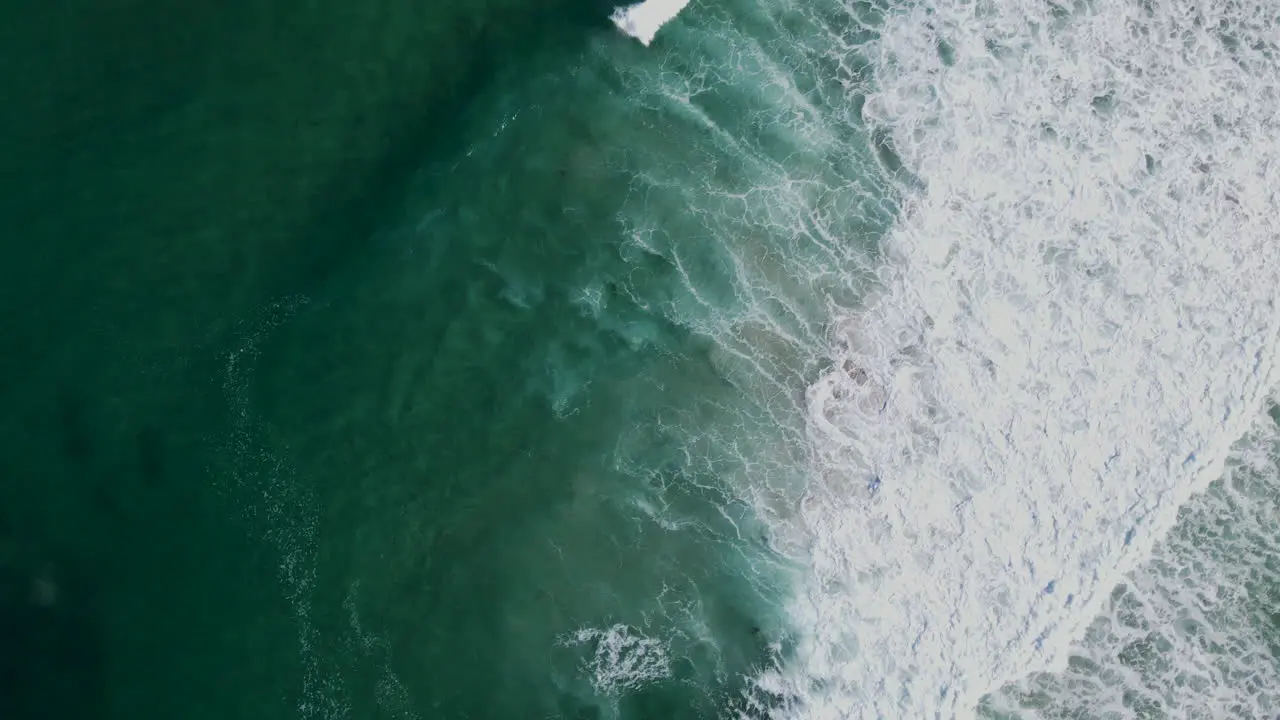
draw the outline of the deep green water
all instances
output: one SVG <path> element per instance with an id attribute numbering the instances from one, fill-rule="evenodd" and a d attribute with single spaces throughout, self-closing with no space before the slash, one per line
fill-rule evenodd
<path id="1" fill-rule="evenodd" d="M 454 154 L 466 107 L 496 73 L 545 44 L 569 55 L 604 25 L 598 10 L 579 3 L 223 3 L 205 6 L 143 2 L 53 3 L 9 9 L 0 25 L 0 80 L 7 106 L 0 116 L 0 331 L 0 398 L 4 402 L 0 525 L 14 604 L 25 602 L 26 577 L 48 562 L 64 596 L 47 630 L 68 664 L 30 677 L 7 673 L 5 696 L 90 717 L 297 717 L 307 668 L 300 651 L 297 610 L 279 581 L 280 549 L 268 541 L 257 490 L 236 488 L 230 478 L 257 460 L 235 456 L 238 421 L 226 384 L 227 357 L 244 345 L 280 297 L 313 296 L 332 307 L 308 317 L 310 330 L 327 323 L 359 328 L 358 337 L 326 336 L 319 344 L 284 346 L 271 357 L 271 410 L 292 421 L 335 402 L 336 394 L 313 392 L 320 381 L 341 392 L 332 361 L 368 371 L 389 359 L 369 342 L 386 340 L 360 310 L 388 309 L 366 294 L 384 272 L 375 237 L 392 222 L 413 173 L 434 158 Z M 297 477 L 298 492 L 338 491 L 346 499 L 372 483 L 387 500 L 409 483 L 391 479 L 408 467 L 388 456 L 386 470 L 357 469 L 349 452 L 330 474 Z M 346 506 L 318 520 L 316 504 L 288 506 L 285 520 L 334 534 L 325 558 L 339 574 L 366 558 L 337 552 L 367 517 Z M 384 451 L 413 441 L 367 424 L 309 438 L 341 447 Z M 444 281 L 421 289 L 419 308 L 392 310 L 444 327 L 462 288 Z M 317 592 L 316 625 L 327 631 L 346 626 L 341 573 Z M 397 592 L 369 581 L 366 597 L 415 616 L 411 584 Z M 362 378 L 345 386 L 386 408 L 386 378 Z M 441 336 L 395 339 L 397 350 L 431 356 Z M 453 451 L 469 457 L 486 453 L 484 436 L 452 435 Z M 462 388 L 444 382 L 455 419 L 486 423 L 463 408 Z M 372 689 L 353 679 L 347 693 L 353 708 L 373 703 Z M 275 441 L 255 431 L 252 442 L 265 449 Z M 339 650 L 327 646 L 316 651 L 330 664 Z M 386 615 L 370 622 L 385 629 L 398 619 Z M 408 329 L 397 315 L 382 330 Z M 385 549 L 410 540 L 380 537 Z"/>
<path id="2" fill-rule="evenodd" d="M 142 2 L 26 8 L 4 24 L 1 75 L 10 111 L 2 114 L 0 316 L 6 341 L 0 369 L 5 416 L 0 456 L 7 604 L 35 617 L 15 616 L 9 657 L 39 654 L 51 667 L 9 672 L 5 689 L 21 717 L 591 717 L 597 692 L 582 676 L 599 640 L 565 641 L 581 628 L 680 626 L 685 641 L 668 680 L 627 700 L 630 717 L 703 717 L 739 690 L 740 675 L 767 661 L 769 578 L 747 583 L 718 538 L 754 532 L 745 508 L 721 514 L 715 467 L 680 467 L 689 428 L 725 414 L 710 400 L 670 410 L 672 399 L 704 386 L 731 388 L 687 329 L 625 302 L 673 302 L 672 262 L 625 246 L 616 201 L 628 195 L 627 153 L 598 114 L 626 80 L 606 75 L 574 80 L 602 47 L 637 53 L 605 23 L 603 5 L 574 3 L 234 3 L 205 8 Z M 687 533 L 658 533 L 655 520 L 619 512 L 619 497 L 699 476 L 708 482 L 653 496 L 692 524 Z M 38 577 L 58 587 L 53 610 L 31 609 L 28 595 Z M 492 140 L 495 118 L 520 111 L 506 138 Z"/>

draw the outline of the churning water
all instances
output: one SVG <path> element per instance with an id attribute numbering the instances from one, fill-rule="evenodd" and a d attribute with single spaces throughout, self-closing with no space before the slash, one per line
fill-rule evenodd
<path id="1" fill-rule="evenodd" d="M 643 41 L 601 32 L 577 55 L 547 51 L 494 84 L 455 157 L 425 169 L 404 221 L 388 232 L 365 280 L 335 285 L 272 333 L 273 340 L 230 362 L 227 386 L 239 414 L 266 418 L 240 427 L 244 437 L 272 434 L 284 450 L 243 450 L 246 477 L 307 477 L 321 492 L 263 495 L 294 510 L 296 530 L 279 532 L 307 653 L 323 653 L 307 593 L 327 576 L 348 588 L 343 606 L 363 650 L 374 653 L 395 706 L 443 717 L 774 718 L 1265 718 L 1280 714 L 1280 556 L 1272 527 L 1280 518 L 1274 403 L 1280 335 L 1280 10 L 1264 0 L 1014 2 L 1005 0 L 650 2 L 615 13 L 615 24 Z M 342 668 L 317 662 L 304 709 L 347 707 Z M 316 505 L 363 508 L 342 531 L 312 532 Z M 282 387 L 285 366 L 300 388 L 255 410 L 256 386 Z M 376 483 L 361 457 L 374 457 L 412 493 Z M 306 400 L 317 387 L 358 402 Z M 344 346 L 320 354 L 321 326 Z"/>

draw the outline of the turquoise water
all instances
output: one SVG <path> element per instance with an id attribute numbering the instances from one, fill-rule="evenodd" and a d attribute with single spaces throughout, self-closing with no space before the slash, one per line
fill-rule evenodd
<path id="1" fill-rule="evenodd" d="M 1046 441 L 1078 407 L 1054 391 L 1058 373 L 1086 396 L 1091 378 L 1070 359 L 1092 336 L 1064 345 L 945 313 L 951 285 L 919 268 L 977 266 L 952 306 L 982 308 L 987 285 L 1026 295 L 1015 253 L 974 256 L 996 231 L 975 232 L 959 205 L 995 204 L 997 169 L 1046 157 L 1085 175 L 1102 169 L 1054 148 L 1117 136 L 1094 154 L 1142 163 L 1149 177 L 1122 188 L 1156 207 L 1167 182 L 1192 216 L 1202 206 L 1247 208 L 1213 220 L 1245 240 L 1228 247 L 1243 258 L 1274 199 L 1237 181 L 1252 171 L 1223 137 L 1251 140 L 1266 159 L 1265 125 L 1247 125 L 1280 74 L 1263 44 L 1210 68 L 1243 67 L 1261 79 L 1257 99 L 1194 129 L 1149 97 L 1173 89 L 1113 84 L 1116 117 L 1175 117 L 1165 125 L 1074 126 L 1067 110 L 1054 127 L 971 123 L 973 136 L 1005 139 L 977 152 L 963 108 L 1000 104 L 989 87 L 1019 88 L 1014 108 L 1066 102 L 1022 84 L 974 83 L 1042 47 L 1065 48 L 1080 85 L 1093 69 L 1074 41 L 1122 23 L 1101 9 L 1052 7 L 1024 28 L 1009 8 L 957 9 L 948 4 L 695 2 L 646 49 L 607 25 L 608 5 L 570 1 L 525 7 L 513 1 L 462 6 L 237 3 L 209 11 L 148 6 L 44 10 L 6 28 L 4 76 L 15 108 L 4 120 L 2 294 L 5 500 L 0 513 L 7 694 L 16 717 L 567 718 L 953 717 L 979 712 L 988 717 L 1273 717 L 1277 701 L 1274 543 L 1275 433 L 1267 423 L 1203 432 L 1189 417 L 1257 415 L 1275 338 L 1203 313 L 1196 265 L 1160 301 L 1211 340 L 1250 348 L 1239 371 L 1226 350 L 1218 367 L 1167 350 L 1167 363 L 1132 374 L 1094 358 L 1093 375 L 1204 378 L 1204 406 L 1136 395 L 1093 417 L 1119 447 L 1087 491 Z M 983 216 L 984 226 L 1047 236 L 1043 263 L 1113 338 L 1149 328 L 1124 281 L 1146 270 L 1124 254 L 1091 256 L 1091 237 L 1138 232 L 1100 209 L 1082 211 L 1031 180 L 1017 216 Z M 1254 254 L 1249 271 L 1204 260 L 1236 289 L 1241 318 L 1265 317 L 1270 256 Z M 1168 266 L 1202 252 L 1177 226 L 1128 239 Z M 1045 512 L 1086 540 L 1045 550 L 1017 522 Z M 1189 150 L 1168 140 L 1201 136 L 1223 179 L 1194 186 Z M 1162 468 L 1192 466 L 1192 443 L 1217 482 L 1206 496 L 1174 502 L 1193 482 Z M 1021 548 L 1028 576 L 995 574 L 969 547 Z M 1254 15 L 1227 7 L 1208 14 L 1239 35 L 1259 34 Z M 929 193 L 949 184 L 948 157 L 974 194 L 931 205 Z M 1082 240 L 1069 246 L 1035 218 L 1050 205 Z M 910 108 L 942 106 L 943 94 L 962 111 L 919 120 Z M 1058 667 L 1041 667 L 1044 638 L 1067 647 Z M 1009 429 L 979 411 L 1008 405 L 1022 413 Z M 982 357 L 937 339 L 954 324 Z M 1160 55 L 1137 60 L 1152 78 L 1177 62 Z M 1122 130 L 1145 142 L 1146 156 L 1127 157 Z M 1220 96 L 1189 93 L 1173 104 L 1197 108 Z M 930 514 L 953 505 L 963 534 Z M 1083 612 L 1091 573 L 1100 599 Z M 1139 560 L 1114 548 L 1149 544 Z M 1067 609 L 1042 610 L 1055 589 Z M 1143 423 L 1166 414 L 1177 431 Z M 920 66 L 932 90 L 911 84 Z"/>
<path id="2" fill-rule="evenodd" d="M 794 398 L 777 398 L 775 388 L 752 387 L 751 364 L 770 361 L 768 349 L 747 343 L 783 326 L 800 338 L 822 334 L 815 308 L 761 307 L 743 256 L 723 238 L 754 233 L 762 240 L 792 207 L 751 209 L 741 198 L 689 202 L 690 180 L 725 193 L 747 193 L 761 176 L 783 176 L 788 158 L 837 178 L 873 161 L 849 151 L 829 158 L 789 136 L 771 137 L 769 118 L 788 111 L 784 103 L 705 78 L 698 102 L 677 115 L 662 75 L 722 63 L 733 38 L 707 30 L 686 44 L 693 56 L 647 54 L 611 33 L 601 33 L 574 56 L 552 47 L 497 80 L 475 109 L 473 129 L 459 137 L 460 157 L 426 167 L 414 184 L 406 220 L 389 225 L 359 264 L 294 307 L 276 329 L 249 332 L 244 352 L 228 366 L 229 390 L 248 415 L 234 473 L 275 488 L 299 529 L 280 548 L 315 564 L 316 592 L 300 591 L 299 610 L 318 625 L 329 612 L 339 626 L 321 634 L 366 648 L 347 661 L 382 669 L 379 680 L 426 699 L 422 711 L 449 717 L 579 716 L 710 717 L 739 701 L 751 674 L 786 652 L 788 628 L 779 608 L 789 570 L 731 478 L 748 473 L 780 484 L 800 482 L 790 464 L 756 443 L 800 422 Z M 875 199 L 847 224 L 870 240 L 888 222 L 889 211 Z M 741 125 L 749 143 L 707 127 L 707 115 L 729 126 L 745 108 L 764 117 Z M 872 242 L 837 254 L 853 272 Z M 692 158 L 680 152 L 682 136 L 704 133 Z M 781 266 L 772 281 L 790 282 Z"/>

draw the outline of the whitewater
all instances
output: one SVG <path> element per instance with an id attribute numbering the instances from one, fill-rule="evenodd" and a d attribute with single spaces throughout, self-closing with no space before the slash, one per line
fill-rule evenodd
<path id="1" fill-rule="evenodd" d="M 688 4 L 690 0 L 647 0 L 647 1 L 624 7 L 617 8 L 610 18 L 620 30 L 640 41 L 643 45 L 648 46 L 652 41 L 661 27 L 675 18 Z"/>
<path id="2" fill-rule="evenodd" d="M 890 174 L 903 203 L 882 247 L 873 296 L 857 307 L 827 303 L 826 371 L 809 383 L 803 399 L 808 480 L 794 493 L 748 488 L 780 551 L 803 566 L 787 614 L 802 631 L 795 653 L 754 681 L 764 700 L 748 699 L 739 714 L 816 718 L 972 718 L 984 696 L 1036 673 L 1060 672 L 1123 581 L 1169 588 L 1213 571 L 1197 563 L 1160 574 L 1146 565 L 1190 501 L 1248 456 L 1265 455 L 1275 439 L 1257 429 L 1276 384 L 1280 326 L 1280 232 L 1275 189 L 1279 187 L 1280 17 L 1267 2 L 1212 0 L 1185 4 L 932 1 L 887 8 L 873 40 L 843 42 L 845 9 L 812 11 L 835 38 L 824 52 L 835 65 L 855 50 L 872 58 L 875 76 L 860 112 L 901 162 Z M 1257 718 L 1274 712 L 1280 681 L 1274 661 L 1236 649 L 1235 656 L 1174 668 L 1160 694 L 1167 710 L 1198 717 L 1188 703 L 1206 703 L 1199 711 Z M 647 44 L 686 4 L 652 0 L 616 13 L 618 26 Z M 808 235 L 836 243 L 815 212 Z M 1137 716 L 1120 705 L 1093 711 Z M 1251 431 L 1261 439 L 1231 454 Z"/>

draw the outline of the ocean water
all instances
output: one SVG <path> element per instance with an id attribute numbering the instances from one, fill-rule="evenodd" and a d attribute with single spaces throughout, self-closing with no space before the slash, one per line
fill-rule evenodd
<path id="1" fill-rule="evenodd" d="M 101 163 L 156 179 L 206 177 L 212 190 L 311 183 L 328 191 L 207 193 L 210 223 L 181 224 L 190 192 L 140 189 L 137 205 L 99 188 L 91 148 L 31 197 L 64 199 L 72 220 L 44 220 L 37 203 L 13 203 L 17 241 L 6 308 L 44 300 L 10 325 L 24 348 L 5 361 L 11 408 L 4 472 L 21 479 L 7 504 L 6 631 L 40 649 L 4 654 L 11 679 L 22 655 L 75 660 L 92 713 L 309 718 L 1271 718 L 1280 714 L 1280 565 L 1272 526 L 1280 516 L 1280 223 L 1277 219 L 1280 16 L 1267 2 L 1095 3 L 654 1 L 626 11 L 585 3 L 543 8 L 311 10 L 317 38 L 334 18 L 348 19 L 352 44 L 314 53 L 351 77 L 307 85 L 310 57 L 292 61 L 300 93 L 278 107 L 279 118 L 339 117 L 311 134 L 247 119 L 279 91 L 270 79 L 241 113 L 205 114 L 249 75 L 191 91 L 150 137 L 125 124 L 103 132 L 105 147 L 193 136 L 217 138 L 194 165 L 175 153 Z M 98 252 L 53 241 L 107 217 L 122 226 Z M 35 613 L 91 658 L 18 633 L 20 613 Z M 24 671 L 54 689 L 21 697 L 47 711 L 67 670 Z"/>

